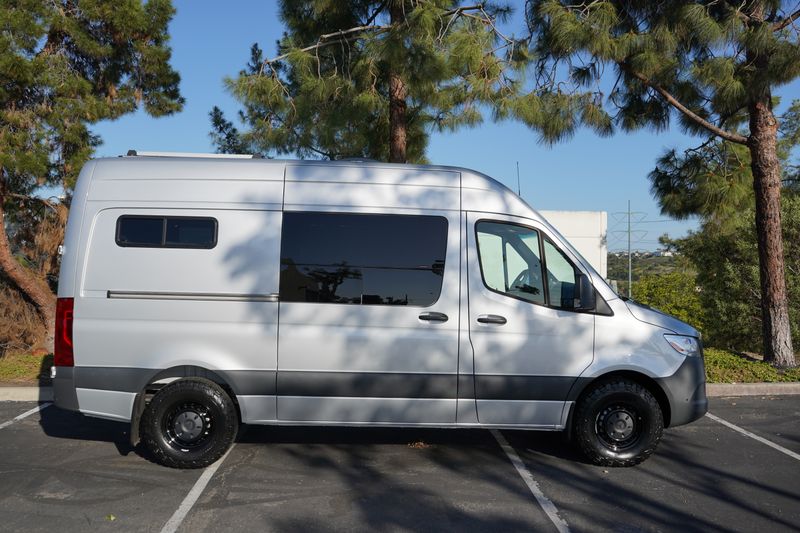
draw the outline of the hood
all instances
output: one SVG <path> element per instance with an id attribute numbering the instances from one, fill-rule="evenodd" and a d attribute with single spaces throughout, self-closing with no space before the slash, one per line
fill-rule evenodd
<path id="1" fill-rule="evenodd" d="M 650 307 L 636 302 L 632 300 L 626 300 L 625 302 L 632 315 L 639 321 L 669 330 L 676 334 L 698 337 L 700 336 L 699 332 L 694 328 L 688 324 L 672 316 Z"/>

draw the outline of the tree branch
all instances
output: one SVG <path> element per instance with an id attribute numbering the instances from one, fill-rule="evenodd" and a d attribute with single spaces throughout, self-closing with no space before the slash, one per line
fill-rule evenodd
<path id="1" fill-rule="evenodd" d="M 15 198 L 25 202 L 30 202 L 37 201 L 43 203 L 47 207 L 55 211 L 57 210 L 55 205 L 47 199 L 35 196 L 30 196 L 21 194 L 13 193 L 6 193 L 4 197 L 11 198 Z"/>
<path id="2" fill-rule="evenodd" d="M 800 17 L 800 8 L 785 18 L 775 23 L 772 27 L 773 31 L 779 31 L 783 29 L 791 24 Z"/>
<path id="3" fill-rule="evenodd" d="M 654 90 L 672 106 L 696 123 L 710 132 L 724 139 L 734 143 L 746 145 L 748 141 L 747 137 L 721 128 L 701 117 L 689 109 L 680 102 L 671 94 L 658 84 L 653 82 L 642 74 L 631 69 L 630 66 L 623 62 L 618 62 L 620 68 L 643 83 Z"/>
<path id="4" fill-rule="evenodd" d="M 363 32 L 373 31 L 380 33 L 387 31 L 391 29 L 391 25 L 378 26 L 374 25 L 363 25 L 344 30 L 340 30 L 336 32 L 321 35 L 316 43 L 300 49 L 290 51 L 270 59 L 263 61 L 261 70 L 263 74 L 264 67 L 286 58 L 294 52 L 306 52 L 355 38 L 351 35 Z"/>

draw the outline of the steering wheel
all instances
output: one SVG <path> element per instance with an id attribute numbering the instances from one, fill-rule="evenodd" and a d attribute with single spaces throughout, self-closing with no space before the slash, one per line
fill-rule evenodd
<path id="1" fill-rule="evenodd" d="M 528 293 L 537 294 L 537 295 L 541 293 L 541 282 L 540 275 L 532 276 L 530 269 L 525 269 L 517 275 L 510 286 L 509 290 L 517 289 Z"/>

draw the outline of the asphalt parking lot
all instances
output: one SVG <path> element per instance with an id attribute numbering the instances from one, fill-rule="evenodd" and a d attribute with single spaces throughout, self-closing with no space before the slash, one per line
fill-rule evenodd
<path id="1" fill-rule="evenodd" d="M 622 470 L 585 465 L 558 434 L 503 431 L 498 434 L 483 430 L 342 429 L 250 427 L 243 432 L 226 458 L 204 471 L 180 471 L 154 465 L 129 446 L 126 424 L 89 418 L 35 402 L 0 402 L 0 531 L 225 531 L 445 531 L 800 531 L 800 396 L 713 398 L 709 412 L 750 435 L 708 417 L 688 426 L 667 430 L 656 454 L 642 465 Z"/>

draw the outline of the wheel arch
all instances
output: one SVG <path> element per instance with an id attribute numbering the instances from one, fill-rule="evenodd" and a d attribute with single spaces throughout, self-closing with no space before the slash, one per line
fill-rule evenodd
<path id="1" fill-rule="evenodd" d="M 670 402 L 666 393 L 656 380 L 644 373 L 633 370 L 616 370 L 588 379 L 578 379 L 573 386 L 567 399 L 572 402 L 567 424 L 567 429 L 571 434 L 572 428 L 572 419 L 575 407 L 593 388 L 599 385 L 613 380 L 619 378 L 627 379 L 640 385 L 649 391 L 654 397 L 658 403 L 661 409 L 665 428 L 670 426 L 671 412 Z"/>
<path id="2" fill-rule="evenodd" d="M 148 399 L 160 389 L 159 381 L 169 379 L 173 380 L 185 378 L 199 378 L 206 379 L 220 386 L 228 395 L 234 404 L 239 423 L 242 419 L 241 409 L 237 399 L 236 392 L 231 380 L 225 377 L 224 372 L 219 372 L 196 365 L 178 365 L 166 369 L 155 371 L 139 389 L 135 397 L 132 408 L 130 437 L 132 447 L 137 444 L 139 437 L 139 426 L 142 414 L 147 406 Z"/>

